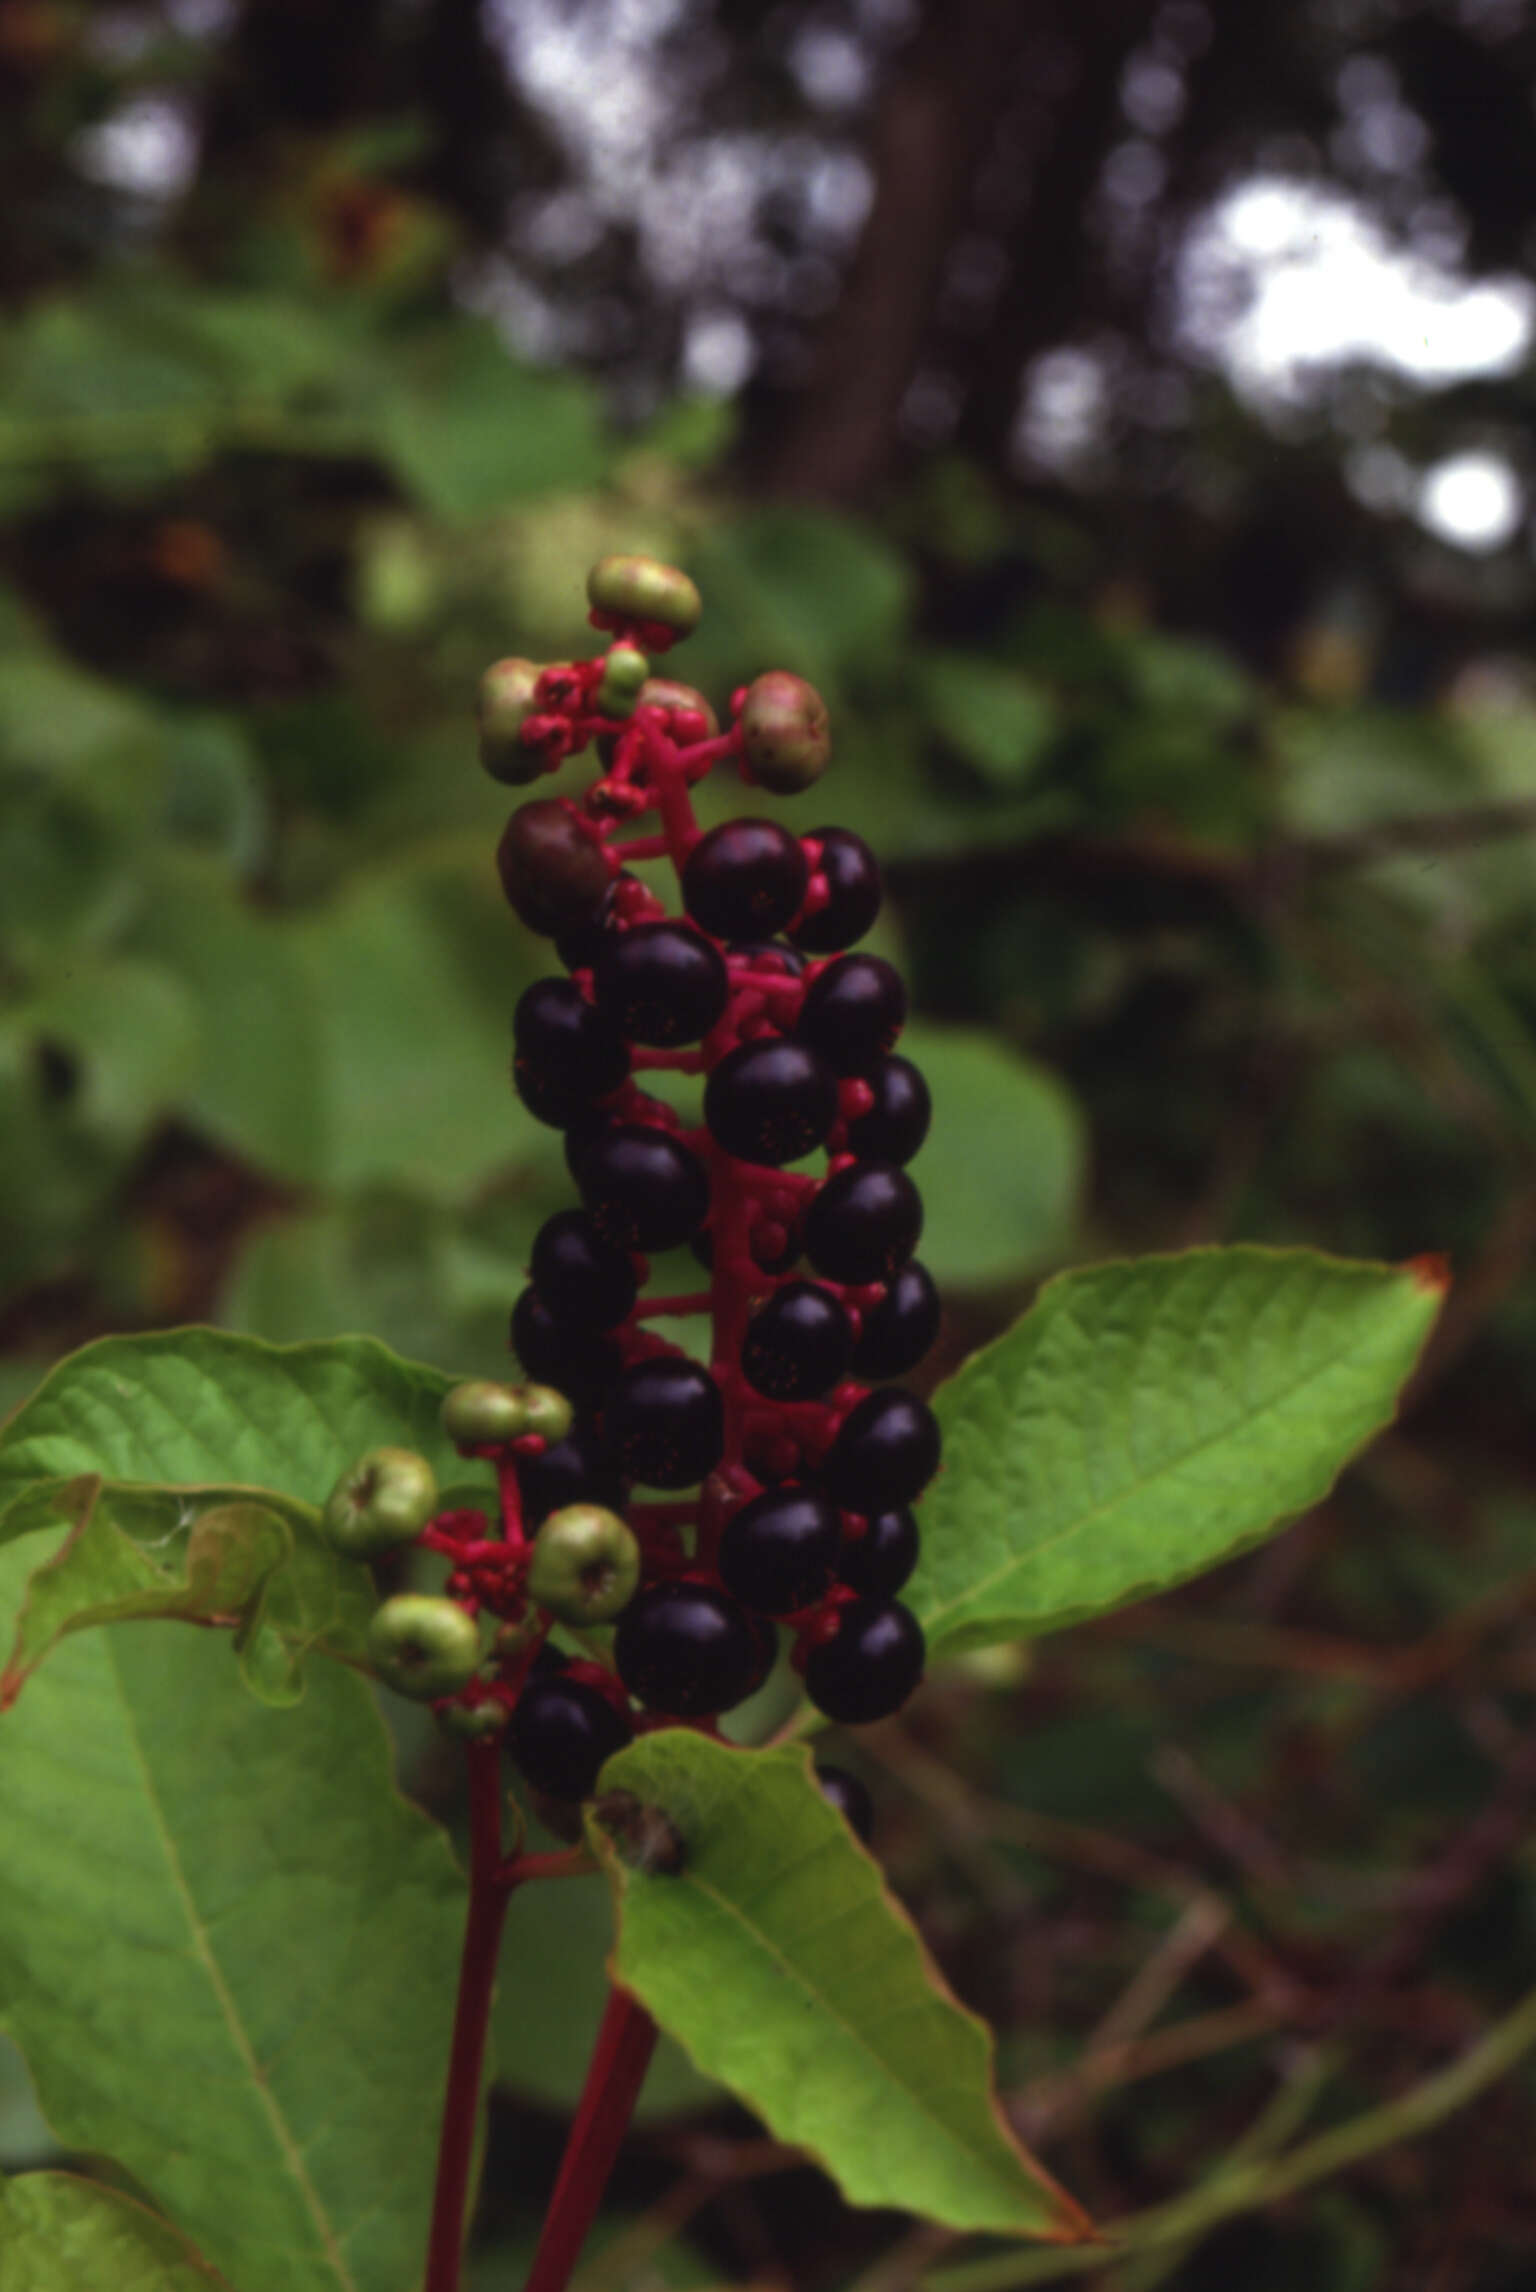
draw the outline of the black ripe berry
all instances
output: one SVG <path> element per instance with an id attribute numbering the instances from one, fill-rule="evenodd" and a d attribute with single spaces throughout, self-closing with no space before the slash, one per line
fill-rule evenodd
<path id="1" fill-rule="evenodd" d="M 911 1576 L 919 1555 L 919 1532 L 916 1517 L 904 1506 L 871 1515 L 861 1535 L 844 1539 L 837 1566 L 839 1581 L 860 1593 L 889 1596 L 899 1591 Z"/>
<path id="2" fill-rule="evenodd" d="M 686 1242 L 702 1223 L 709 1208 L 709 1183 L 703 1164 L 687 1146 L 661 1128 L 646 1124 L 602 1123 L 570 1141 L 568 1151 L 572 1172 L 596 1231 L 622 1248 L 646 1251 L 671 1248 Z"/>
<path id="3" fill-rule="evenodd" d="M 848 1127 L 848 1149 L 861 1160 L 877 1159 L 900 1165 L 912 1159 L 926 1139 L 931 1119 L 931 1097 L 924 1077 L 909 1060 L 896 1055 L 883 1060 L 864 1077 L 875 1099 L 868 1113 L 855 1119 Z"/>
<path id="4" fill-rule="evenodd" d="M 833 1173 L 819 1188 L 805 1217 L 804 1234 L 805 1250 L 816 1270 L 831 1280 L 859 1284 L 886 1281 L 911 1254 L 922 1231 L 922 1204 L 916 1188 L 903 1170 L 884 1162 L 853 1163 Z"/>
<path id="5" fill-rule="evenodd" d="M 557 1675 L 531 1676 L 522 1692 L 508 1728 L 507 1741 L 515 1766 L 533 1788 L 555 1798 L 573 1800 L 591 1796 L 604 1761 L 631 1741 L 634 1729 L 622 1711 L 597 1688 L 580 1680 L 569 1680 Z"/>
<path id="6" fill-rule="evenodd" d="M 869 1516 L 911 1502 L 924 1488 L 938 1467 L 941 1445 L 938 1423 L 925 1403 L 899 1387 L 888 1387 L 865 1396 L 844 1420 L 824 1462 L 823 1475 L 830 1494 L 845 1509 Z"/>
<path id="7" fill-rule="evenodd" d="M 672 921 L 641 923 L 606 937 L 594 958 L 593 975 L 597 1003 L 630 1041 L 669 1048 L 694 1042 L 706 1034 L 724 1012 L 729 990 L 728 973 L 721 952 L 697 931 Z"/>
<path id="8" fill-rule="evenodd" d="M 623 1480 L 608 1460 L 594 1428 L 577 1425 L 564 1441 L 547 1447 L 542 1454 L 517 1457 L 515 1466 L 525 1528 L 535 1528 L 552 1512 L 574 1503 L 592 1502 L 618 1511 L 624 1502 Z"/>
<path id="9" fill-rule="evenodd" d="M 604 1408 L 604 1445 L 613 1464 L 628 1478 L 656 1488 L 687 1488 L 703 1480 L 721 1459 L 724 1433 L 723 1408 L 719 1387 L 703 1366 L 677 1355 L 659 1355 L 630 1364 L 614 1387 Z"/>
<path id="10" fill-rule="evenodd" d="M 768 1615 L 786 1615 L 813 1604 L 829 1587 L 839 1548 L 840 1523 L 837 1509 L 820 1490 L 808 1486 L 784 1485 L 755 1498 L 731 1517 L 721 1536 L 717 1561 L 722 1583 L 744 1606 Z"/>
<path id="11" fill-rule="evenodd" d="M 873 1807 L 868 1791 L 859 1780 L 844 1770 L 829 1763 L 818 1763 L 814 1769 L 815 1780 L 822 1795 L 843 1817 L 862 1843 L 869 1844 L 873 1825 Z"/>
<path id="12" fill-rule="evenodd" d="M 565 1127 L 596 1099 L 617 1090 L 629 1073 L 629 1053 L 617 1027 L 584 998 L 572 980 L 551 978 L 534 982 L 519 999 L 514 1015 L 514 1082 L 520 1097 L 537 1119 L 554 1127 Z"/>
<path id="13" fill-rule="evenodd" d="M 618 1621 L 613 1644 L 614 1661 L 624 1685 L 646 1708 L 679 1717 L 700 1717 L 731 1709 L 756 1689 L 772 1661 L 771 1631 L 757 1626 L 728 1594 L 707 1584 L 672 1580 L 640 1590 Z"/>
<path id="14" fill-rule="evenodd" d="M 837 953 L 859 940 L 874 922 L 882 901 L 882 886 L 878 866 L 869 845 L 849 830 L 829 828 L 815 831 L 812 839 L 821 846 L 817 871 L 826 878 L 829 896 L 826 904 L 794 925 L 789 933 L 797 945 L 811 953 Z"/>
<path id="15" fill-rule="evenodd" d="M 600 843 L 589 832 L 573 806 L 559 799 L 542 799 L 525 804 L 512 814 L 497 849 L 497 865 L 505 896 L 522 921 L 534 931 L 551 937 L 592 921 L 601 910 L 610 882 L 609 861 Z"/>
<path id="16" fill-rule="evenodd" d="M 636 881 L 627 870 L 622 870 L 611 882 L 596 915 L 555 936 L 555 951 L 568 972 L 591 967 L 606 940 L 619 927 L 616 910 L 619 887 Z"/>
<path id="17" fill-rule="evenodd" d="M 867 1723 L 886 1717 L 901 1707 L 922 1678 L 926 1652 L 924 1636 L 916 1617 L 899 1601 L 881 1597 L 863 1597 L 842 1608 L 837 1636 L 812 1648 L 806 1664 L 805 1683 L 810 1699 L 827 1718 L 846 1723 Z"/>
<path id="18" fill-rule="evenodd" d="M 937 1337 L 941 1315 L 939 1295 L 929 1273 L 914 1259 L 898 1269 L 889 1280 L 883 1300 L 863 1311 L 863 1327 L 850 1364 L 854 1374 L 867 1382 L 904 1375 L 922 1361 Z"/>
<path id="19" fill-rule="evenodd" d="M 729 955 L 744 958 L 755 967 L 789 978 L 802 976 L 806 967 L 806 958 L 801 951 L 782 940 L 732 942 L 727 951 Z"/>
<path id="20" fill-rule="evenodd" d="M 755 1391 L 777 1401 L 817 1400 L 848 1372 L 853 1352 L 853 1329 L 841 1302 L 820 1284 L 801 1281 L 785 1285 L 758 1311 L 749 1324 L 741 1349 L 741 1368 Z"/>
<path id="21" fill-rule="evenodd" d="M 907 998 L 900 976 L 892 965 L 876 955 L 846 955 L 824 967 L 807 987 L 797 1027 L 798 1036 L 822 1055 L 840 1076 L 865 1075 L 880 1064 L 895 1042 L 906 1016 Z"/>
<path id="22" fill-rule="evenodd" d="M 527 1378 L 553 1387 L 580 1407 L 599 1401 L 618 1378 L 623 1361 L 618 1347 L 610 1337 L 565 1326 L 553 1319 L 532 1285 L 522 1292 L 511 1315 L 511 1342 Z"/>
<path id="23" fill-rule="evenodd" d="M 555 1213 L 541 1228 L 533 1244 L 530 1268 L 534 1288 L 551 1318 L 562 1325 L 597 1330 L 611 1329 L 629 1313 L 638 1293 L 638 1280 L 628 1251 L 603 1237 L 583 1210 L 568 1210 Z"/>
<path id="24" fill-rule="evenodd" d="M 703 930 L 723 940 L 772 936 L 792 920 L 804 900 L 808 878 L 807 862 L 799 839 L 771 819 L 740 818 L 725 823 L 704 834 L 682 869 L 681 888 L 685 910 Z"/>
<path id="25" fill-rule="evenodd" d="M 837 1083 L 832 1070 L 813 1048 L 774 1035 L 740 1045 L 725 1056 L 711 1073 L 704 1095 L 704 1116 L 712 1135 L 727 1153 L 748 1162 L 777 1167 L 802 1157 L 823 1143 L 838 1111 Z"/>

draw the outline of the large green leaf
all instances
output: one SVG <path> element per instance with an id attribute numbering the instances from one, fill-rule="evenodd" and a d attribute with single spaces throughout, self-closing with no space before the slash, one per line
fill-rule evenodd
<path id="1" fill-rule="evenodd" d="M 932 1130 L 912 1172 L 924 1196 L 925 1224 L 919 1254 L 940 1285 L 979 1286 L 1019 1278 L 1068 1247 L 1084 1161 L 1084 1127 L 1071 1096 L 1055 1078 L 982 1031 L 913 1025 L 906 1030 L 900 1046 L 928 1079 L 934 1103 Z"/>
<path id="2" fill-rule="evenodd" d="M 410 1446 L 427 1455 L 442 1476 L 462 1477 L 462 1467 L 437 1423 L 441 1398 L 451 1379 L 362 1337 L 282 1347 L 209 1329 L 188 1329 L 98 1340 L 63 1360 L 0 1432 L 0 1508 L 34 1482 L 91 1473 L 110 1481 L 277 1494 L 311 1507 L 322 1503 L 341 1472 L 362 1452 L 382 1443 Z"/>
<path id="3" fill-rule="evenodd" d="M 602 1784 L 663 1812 L 682 1842 L 683 1868 L 670 1875 L 648 1870 L 603 1828 L 601 1799 L 590 1816 L 590 1836 L 611 1872 L 620 1908 L 614 1972 L 708 2072 L 737 2093 L 780 2138 L 813 2151 L 854 2203 L 905 2208 L 957 2229 L 1074 2240 L 1089 2232 L 1084 2216 L 1017 2144 L 1005 2126 L 993 2092 L 990 2035 L 951 1995 L 873 1861 L 815 1787 L 805 1750 L 740 1751 L 689 1731 L 667 1729 L 641 1740 L 606 1765 Z"/>
<path id="4" fill-rule="evenodd" d="M 116 1621 L 242 1615 L 254 1605 L 270 1577 L 292 1556 L 295 1541 L 288 1523 L 266 1506 L 248 1500 L 186 1510 L 185 1525 L 174 1510 L 164 1532 L 145 1536 L 145 1511 L 161 1512 L 132 1490 L 103 1491 L 100 1481 L 84 1478 L 60 1487 L 60 1510 L 71 1521 L 64 1540 L 28 1583 L 0 1680 L 0 1712 L 7 1708 L 38 1663 L 67 1633 Z M 30 1509 L 24 1496 L 17 1509 Z"/>
<path id="5" fill-rule="evenodd" d="M 381 449 L 424 508 L 450 518 L 476 518 L 511 501 L 560 488 L 590 485 L 603 475 L 610 456 L 596 391 L 583 377 L 538 372 L 515 363 L 489 321 L 466 320 L 394 349 L 392 386 L 380 401 L 378 427 Z"/>
<path id="6" fill-rule="evenodd" d="M 419 2280 L 463 1908 L 463 1887 L 441 1832 L 395 1793 L 383 1724 L 366 1683 L 342 1667 L 320 1666 L 302 1707 L 273 1714 L 243 1693 L 225 1637 L 153 1623 L 67 1639 L 0 1725 L 0 1834 L 6 1838 L 6 1886 L 0 1890 L 0 2015 L 27 2055 L 45 2116 L 63 2144 L 116 2157 L 233 2281 L 268 2292 L 408 2292 Z M 46 1549 L 35 1535 L 0 1549 L 0 1608 L 12 1605 Z"/>
<path id="7" fill-rule="evenodd" d="M 945 1442 L 943 1468 L 923 1505 L 923 1553 L 908 1596 L 929 1633 L 930 1650 L 954 1650 L 1043 1632 L 1170 1586 L 1229 1557 L 1320 1499 L 1347 1460 L 1386 1422 L 1437 1313 L 1444 1278 L 1433 1265 L 1400 1268 L 1340 1261 L 1309 1252 L 1242 1247 L 1107 1265 L 1058 1277 L 1012 1330 L 970 1360 L 935 1396 Z"/>
<path id="8" fill-rule="evenodd" d="M 215 2292 L 227 2282 L 208 2267 L 175 2228 L 140 2204 L 105 2185 L 60 2172 L 34 2172 L 0 2185 L 0 2281 L 20 2292 Z"/>

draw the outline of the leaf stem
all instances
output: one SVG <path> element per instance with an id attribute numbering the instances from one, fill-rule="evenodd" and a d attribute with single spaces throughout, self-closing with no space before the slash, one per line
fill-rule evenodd
<path id="1" fill-rule="evenodd" d="M 525 2292 L 564 2292 L 603 2194 L 648 2067 L 658 2031 L 645 2008 L 627 1990 L 612 1986 Z"/>

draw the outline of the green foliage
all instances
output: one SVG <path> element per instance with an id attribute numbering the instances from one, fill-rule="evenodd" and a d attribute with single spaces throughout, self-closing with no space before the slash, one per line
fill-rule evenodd
<path id="1" fill-rule="evenodd" d="M 190 2244 L 165 2221 L 117 2191 L 66 2173 L 34 2172 L 0 2185 L 0 2237 L 4 2242 L 7 2270 L 30 2292 L 216 2292 L 227 2283 L 202 2261 Z"/>
<path id="2" fill-rule="evenodd" d="M 1235 1249 L 1106 1266 L 1057 1278 L 1019 1325 L 971 1359 L 937 1396 L 946 1464 L 925 1506 L 921 1561 L 909 1595 L 938 1653 L 1041 1633 L 1172 1585 L 1227 1558 L 1321 1498 L 1345 1462 L 1387 1421 L 1439 1308 L 1444 1283 L 1432 1272 L 1338 1263 L 1309 1253 Z"/>
<path id="3" fill-rule="evenodd" d="M 619 1754 L 603 1770 L 604 1791 L 625 1791 L 665 1815 L 684 1844 L 681 1871 L 663 1874 L 626 1861 L 624 1843 L 604 1830 L 601 1801 L 590 1817 L 590 1835 L 610 1870 L 620 1911 L 615 1971 L 711 2073 L 749 2102 L 778 2136 L 815 2153 L 856 2204 L 900 2205 L 953 2227 L 1072 2238 L 1087 2224 L 1005 2130 L 991 2083 L 989 2037 L 951 1996 L 912 1927 L 882 1887 L 877 1867 L 815 1788 L 805 1751 L 744 1753 L 687 1732 L 667 1729 Z"/>

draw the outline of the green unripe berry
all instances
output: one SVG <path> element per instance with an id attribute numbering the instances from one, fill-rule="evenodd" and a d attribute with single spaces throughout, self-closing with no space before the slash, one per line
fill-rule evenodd
<path id="1" fill-rule="evenodd" d="M 536 710 L 535 689 L 541 670 L 538 665 L 516 656 L 493 663 L 481 678 L 478 696 L 479 757 L 484 771 L 504 785 L 525 785 L 539 778 L 544 767 L 538 751 L 521 741 L 522 726 Z"/>
<path id="2" fill-rule="evenodd" d="M 551 1513 L 538 1529 L 525 1588 L 532 1600 L 565 1622 L 580 1625 L 608 1622 L 626 1607 L 640 1584 L 641 1558 L 639 1543 L 625 1522 L 607 1508 L 592 1503 L 576 1503 Z"/>
<path id="3" fill-rule="evenodd" d="M 384 1602 L 372 1618 L 367 1637 L 368 1653 L 379 1675 L 396 1691 L 415 1700 L 430 1701 L 459 1692 L 473 1678 L 480 1661 L 479 1631 L 473 1618 L 451 1599 L 418 1594 L 400 1594 Z"/>
<path id="4" fill-rule="evenodd" d="M 596 693 L 596 706 L 601 713 L 615 717 L 626 717 L 632 714 L 639 700 L 650 666 L 647 656 L 636 647 L 622 644 L 614 646 L 604 658 L 603 674 Z"/>
<path id="5" fill-rule="evenodd" d="M 451 1388 L 441 1404 L 441 1422 L 446 1436 L 462 1449 L 508 1443 L 529 1434 L 537 1434 L 553 1445 L 565 1439 L 572 1426 L 572 1405 L 555 1389 L 537 1384 L 517 1385 L 474 1379 Z"/>
<path id="6" fill-rule="evenodd" d="M 647 679 L 640 692 L 639 705 L 661 709 L 675 715 L 697 714 L 703 721 L 702 737 L 714 738 L 719 732 L 717 713 L 704 695 L 694 688 L 677 680 L 653 677 Z"/>
<path id="7" fill-rule="evenodd" d="M 528 801 L 511 815 L 498 846 L 496 861 L 505 897 L 523 922 L 536 933 L 553 936 L 595 918 L 609 889 L 610 869 L 601 844 L 586 833 L 571 809 L 557 798 Z"/>
<path id="8" fill-rule="evenodd" d="M 322 1533 L 333 1548 L 353 1558 L 367 1559 L 413 1540 L 436 1509 L 437 1489 L 432 1467 L 425 1457 L 403 1448 L 386 1446 L 369 1451 L 344 1472 L 330 1493 L 322 1517 Z"/>
<path id="9" fill-rule="evenodd" d="M 470 1741 L 486 1740 L 503 1732 L 510 1716 L 505 1706 L 495 1699 L 470 1705 L 459 1703 L 448 1704 L 438 1716 L 447 1730 L 462 1739 Z"/>
<path id="10" fill-rule="evenodd" d="M 570 1433 L 573 1422 L 573 1410 L 570 1401 L 553 1387 L 529 1383 L 521 1388 L 524 1414 L 523 1432 L 527 1435 L 539 1435 L 551 1446 L 564 1441 Z"/>
<path id="11" fill-rule="evenodd" d="M 587 592 L 591 608 L 604 614 L 661 624 L 683 638 L 697 626 L 703 603 L 695 584 L 681 571 L 647 555 L 611 555 L 597 561 L 588 575 Z"/>
<path id="12" fill-rule="evenodd" d="M 755 780 L 774 794 L 792 795 L 812 785 L 824 773 L 830 754 L 828 711 L 820 695 L 807 681 L 787 671 L 770 671 L 756 678 L 748 689 L 740 718 L 746 760 Z"/>

